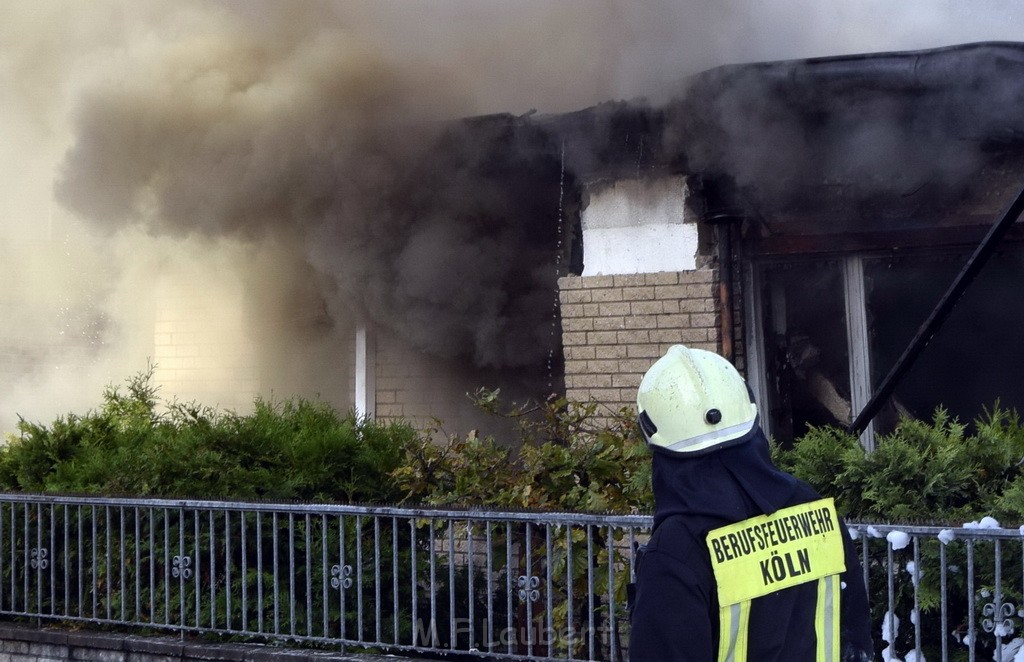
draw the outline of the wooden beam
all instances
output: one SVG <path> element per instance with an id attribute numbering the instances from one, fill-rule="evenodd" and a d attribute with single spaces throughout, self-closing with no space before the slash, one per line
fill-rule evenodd
<path id="1" fill-rule="evenodd" d="M 845 254 L 849 253 L 978 244 L 988 231 L 988 226 L 971 226 L 941 227 L 875 232 L 856 232 L 837 234 L 799 234 L 787 235 L 779 234 L 767 237 L 748 237 L 743 239 L 744 252 L 751 256 L 798 255 L 821 253 Z M 1017 223 L 1006 234 L 1004 242 L 1024 242 L 1024 225 Z"/>

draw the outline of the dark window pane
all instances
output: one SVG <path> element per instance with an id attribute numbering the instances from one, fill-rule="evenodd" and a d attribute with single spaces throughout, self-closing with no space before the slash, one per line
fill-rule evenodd
<path id="1" fill-rule="evenodd" d="M 810 425 L 846 424 L 850 421 L 849 368 L 842 271 L 838 262 L 819 261 L 765 266 L 762 270 L 762 296 L 767 378 L 768 404 L 761 407 L 762 416 L 768 417 L 773 437 L 785 445 L 805 433 Z"/>
<path id="2" fill-rule="evenodd" d="M 999 399 L 1001 404 L 1021 411 L 1024 406 L 1024 381 L 1020 378 L 1024 363 L 1024 344 L 1021 337 L 1024 321 L 1021 290 L 1024 285 L 1024 256 L 1018 251 L 1007 251 L 993 257 L 973 282 L 935 337 L 908 372 L 876 420 L 876 432 L 890 431 L 901 413 L 928 420 L 937 406 L 943 406 L 964 422 L 970 422 Z M 967 255 L 920 255 L 896 258 L 874 259 L 864 262 L 873 387 L 879 385 L 964 264 Z"/>

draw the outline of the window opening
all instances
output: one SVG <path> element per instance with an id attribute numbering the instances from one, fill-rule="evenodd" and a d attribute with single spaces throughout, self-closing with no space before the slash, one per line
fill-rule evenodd
<path id="1" fill-rule="evenodd" d="M 921 252 L 897 255 L 854 255 L 833 259 L 752 265 L 749 274 L 753 298 L 748 304 L 749 319 L 757 321 L 748 332 L 750 381 L 758 398 L 765 430 L 786 448 L 813 426 L 847 426 L 889 371 L 966 260 L 966 252 Z M 939 405 L 968 425 L 997 403 L 1002 407 L 1024 413 L 1024 380 L 1020 379 L 1024 350 L 1019 330 L 1024 328 L 1024 307 L 1018 304 L 1024 276 L 1024 249 L 1010 246 L 994 255 L 874 420 L 874 428 L 861 437 L 867 449 L 874 435 L 891 432 L 902 415 L 929 421 Z"/>
<path id="2" fill-rule="evenodd" d="M 851 417 L 849 364 L 843 269 L 839 260 L 764 265 L 761 271 L 761 323 L 764 336 L 763 369 L 766 374 L 763 389 L 767 396 L 767 407 L 762 406 L 762 416 L 766 418 L 773 437 L 784 446 L 789 446 L 812 426 L 849 424 Z"/>
<path id="3" fill-rule="evenodd" d="M 875 419 L 877 432 L 890 432 L 902 414 L 929 421 L 939 405 L 967 424 L 995 404 L 1024 411 L 1024 389 L 1019 376 L 1024 360 L 1024 348 L 1018 336 L 1024 326 L 1024 309 L 1018 303 L 1024 276 L 1024 253 L 1018 250 L 1005 250 L 993 256 L 963 297 Z M 877 388 L 964 263 L 966 253 L 945 253 L 864 259 L 864 266 L 872 387 Z"/>

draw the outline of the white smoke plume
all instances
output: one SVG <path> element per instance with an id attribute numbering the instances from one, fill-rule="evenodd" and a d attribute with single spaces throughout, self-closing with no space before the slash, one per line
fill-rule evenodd
<path id="1" fill-rule="evenodd" d="M 443 150 L 450 160 L 435 169 L 436 141 L 447 120 L 484 113 L 563 112 L 609 99 L 669 98 L 688 74 L 724 63 L 939 46 L 967 41 L 1024 38 L 1024 23 L 1014 3 L 940 0 L 850 2 L 719 0 L 644 3 L 600 0 L 270 1 L 8 0 L 0 6 L 0 214 L 0 430 L 11 430 L 17 413 L 36 420 L 94 404 L 99 388 L 142 368 L 153 353 L 161 300 L 193 298 L 204 305 L 205 325 L 245 336 L 240 340 L 270 368 L 267 380 L 290 392 L 343 390 L 327 363 L 356 316 L 367 315 L 437 354 L 466 357 L 486 366 L 535 362 L 547 349 L 538 325 L 554 299 L 550 249 L 518 221 L 557 222 L 557 155 L 538 164 L 536 176 L 551 184 L 543 198 L 522 203 L 531 190 L 496 186 L 503 174 L 460 180 L 485 168 L 488 142 L 476 154 Z M 526 156 L 507 166 L 512 174 L 532 171 Z M 242 293 L 247 305 L 209 313 Z M 520 210 L 505 217 L 493 211 L 511 207 Z"/>

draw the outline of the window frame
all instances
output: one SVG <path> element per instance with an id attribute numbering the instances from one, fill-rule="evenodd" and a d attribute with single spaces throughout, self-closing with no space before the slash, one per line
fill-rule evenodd
<path id="1" fill-rule="evenodd" d="M 859 253 L 828 258 L 839 263 L 843 286 L 850 382 L 851 408 L 854 416 L 865 407 L 871 396 L 871 361 L 868 335 L 863 260 L 873 255 Z M 768 403 L 767 372 L 764 341 L 765 337 L 762 321 L 764 309 L 763 290 L 765 271 L 772 266 L 803 261 L 802 259 L 753 259 L 744 264 L 744 288 L 750 295 L 744 300 L 745 338 L 747 353 L 747 380 L 758 403 Z M 874 450 L 874 425 L 870 423 L 860 437 L 860 443 L 868 451 Z M 771 419 L 761 416 L 761 426 L 767 436 L 772 436 Z M 822 259 L 823 255 L 815 255 L 813 259 Z"/>

